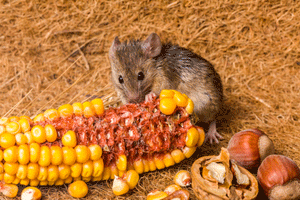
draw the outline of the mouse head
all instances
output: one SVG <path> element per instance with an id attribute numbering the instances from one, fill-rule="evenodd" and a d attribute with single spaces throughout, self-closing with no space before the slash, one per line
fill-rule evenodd
<path id="1" fill-rule="evenodd" d="M 146 96 L 151 90 L 156 73 L 156 65 L 154 57 L 158 56 L 160 54 L 162 46 L 159 36 L 155 33 L 151 33 L 145 41 L 141 41 L 135 40 L 128 42 L 121 43 L 117 37 L 115 38 L 109 51 L 109 57 L 111 65 L 112 73 L 112 81 L 118 94 L 121 98 L 123 103 L 136 103 L 144 101 Z"/>

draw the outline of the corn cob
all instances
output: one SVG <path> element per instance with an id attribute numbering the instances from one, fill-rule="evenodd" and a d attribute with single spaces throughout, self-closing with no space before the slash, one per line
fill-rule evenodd
<path id="1" fill-rule="evenodd" d="M 111 108 L 104 110 L 102 99 L 95 99 L 90 102 L 78 103 L 64 105 L 57 109 L 49 109 L 32 119 L 26 116 L 5 118 L 0 118 L 0 179 L 6 183 L 36 186 L 41 185 L 60 185 L 78 180 L 89 181 L 96 181 L 113 179 L 117 176 L 122 177 L 128 170 L 135 170 L 138 174 L 171 166 L 191 156 L 196 150 L 197 146 L 201 146 L 204 140 L 204 133 L 202 128 L 191 124 L 190 116 L 193 112 L 193 102 L 185 95 L 173 90 L 163 90 L 158 98 L 154 97 L 150 100 L 139 104 L 127 104 L 117 108 Z M 130 188 L 135 187 L 130 184 Z"/>

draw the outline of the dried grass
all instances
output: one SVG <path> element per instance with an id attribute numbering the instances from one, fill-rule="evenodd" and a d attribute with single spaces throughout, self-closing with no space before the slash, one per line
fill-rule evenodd
<path id="1" fill-rule="evenodd" d="M 144 38 L 151 32 L 157 32 L 165 42 L 170 41 L 192 50 L 213 63 L 222 78 L 228 112 L 219 122 L 219 131 L 225 138 L 219 146 L 204 145 L 193 158 L 171 168 L 142 175 L 138 187 L 123 197 L 114 197 L 111 190 L 112 182 L 89 183 L 90 190 L 86 199 L 144 199 L 146 194 L 153 189 L 162 189 L 172 182 L 172 177 L 178 169 L 188 169 L 197 157 L 210 154 L 218 154 L 221 146 L 225 146 L 232 135 L 241 130 L 254 127 L 264 130 L 275 143 L 276 153 L 292 157 L 300 166 L 300 140 L 298 135 L 300 131 L 300 78 L 299 74 L 300 64 L 300 2 L 287 0 L 253 1 L 214 0 L 210 1 L 146 1 L 42 1 L 24 0 L 8 1 L 2 0 L 0 6 L 0 116 L 25 115 L 33 116 L 46 109 L 77 101 L 81 102 L 87 100 L 89 96 L 96 95 L 105 99 L 105 105 L 117 104 L 118 100 L 110 84 L 110 70 L 107 52 L 114 37 L 119 35 L 121 40 L 132 38 Z M 41 187 L 45 199 L 72 199 L 67 193 L 66 187 Z M 193 200 L 195 198 L 190 187 Z"/>

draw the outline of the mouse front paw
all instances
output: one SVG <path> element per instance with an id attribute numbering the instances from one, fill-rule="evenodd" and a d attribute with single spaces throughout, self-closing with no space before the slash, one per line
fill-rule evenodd
<path id="1" fill-rule="evenodd" d="M 148 102 L 152 101 L 156 96 L 157 95 L 153 92 L 151 92 L 145 96 L 145 101 Z"/>

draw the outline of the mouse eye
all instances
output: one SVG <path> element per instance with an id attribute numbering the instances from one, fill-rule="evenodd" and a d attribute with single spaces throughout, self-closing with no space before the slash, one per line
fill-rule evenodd
<path id="1" fill-rule="evenodd" d="M 144 79 L 144 75 L 143 72 L 139 72 L 138 75 L 138 80 L 141 81 Z"/>
<path id="2" fill-rule="evenodd" d="M 119 83 L 122 84 L 124 83 L 124 81 L 121 75 L 120 74 L 118 81 L 119 79 Z"/>

